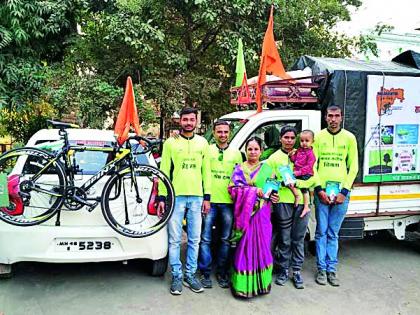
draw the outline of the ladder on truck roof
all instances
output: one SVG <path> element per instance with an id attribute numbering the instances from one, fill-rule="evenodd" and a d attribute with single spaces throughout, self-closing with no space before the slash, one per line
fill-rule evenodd
<path id="1" fill-rule="evenodd" d="M 326 75 L 318 75 L 265 82 L 262 87 L 262 104 L 266 103 L 268 109 L 277 108 L 302 108 L 310 104 L 317 105 L 319 101 L 317 93 L 317 89 L 320 87 L 319 80 L 326 78 Z M 257 83 L 248 84 L 248 97 L 244 97 L 244 86 L 234 87 L 230 89 L 230 103 L 238 107 L 238 109 L 250 109 L 256 106 L 256 95 Z"/>

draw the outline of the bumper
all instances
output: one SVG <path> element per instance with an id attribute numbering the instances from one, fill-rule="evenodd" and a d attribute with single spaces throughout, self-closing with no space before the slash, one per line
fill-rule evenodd
<path id="1" fill-rule="evenodd" d="M 156 260 L 163 258 L 167 255 L 168 247 L 168 234 L 166 228 L 149 237 L 138 239 L 130 238 L 120 235 L 107 226 L 54 226 L 42 225 L 30 227 L 17 227 L 0 222 L 0 264 L 10 264 L 23 261 L 50 262 L 55 263 L 76 263 L 110 261 L 117 261 L 141 258 Z"/>

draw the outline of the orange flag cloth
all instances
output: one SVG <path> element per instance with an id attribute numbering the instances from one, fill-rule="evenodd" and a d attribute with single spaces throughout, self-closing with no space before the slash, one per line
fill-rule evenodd
<path id="1" fill-rule="evenodd" d="M 276 44 L 274 39 L 273 24 L 273 7 L 272 5 L 269 20 L 266 32 L 264 37 L 258 79 L 256 95 L 257 113 L 261 112 L 262 110 L 261 90 L 264 83 L 266 83 L 266 73 L 269 72 L 275 75 L 284 79 L 289 79 L 291 78 L 286 72 L 277 49 Z"/>
<path id="2" fill-rule="evenodd" d="M 140 133 L 140 126 L 135 100 L 134 92 L 131 78 L 130 75 L 127 79 L 125 93 L 123 100 L 117 119 L 114 130 L 114 132 L 117 137 L 117 141 L 120 146 L 128 139 L 128 135 L 130 130 L 130 126 L 133 125 L 133 126 L 137 135 L 141 134 Z"/>

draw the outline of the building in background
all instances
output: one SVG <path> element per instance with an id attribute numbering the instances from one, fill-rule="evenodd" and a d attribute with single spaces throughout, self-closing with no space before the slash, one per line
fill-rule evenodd
<path id="1" fill-rule="evenodd" d="M 408 50 L 412 50 L 420 53 L 420 30 L 417 29 L 412 32 L 397 32 L 393 31 L 389 32 L 385 32 L 380 35 L 373 36 L 378 48 L 378 58 L 372 54 L 360 55 L 355 56 L 359 59 L 378 60 L 382 60 L 386 61 L 390 60 L 401 53 Z"/>

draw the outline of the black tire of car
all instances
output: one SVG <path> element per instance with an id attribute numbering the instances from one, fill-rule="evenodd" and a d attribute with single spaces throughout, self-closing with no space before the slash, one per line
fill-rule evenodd
<path id="1" fill-rule="evenodd" d="M 316 255 L 315 241 L 314 240 L 310 241 L 309 238 L 310 237 L 306 237 L 304 241 L 304 250 L 305 256 L 308 256 L 310 254 L 315 257 Z"/>
<path id="2" fill-rule="evenodd" d="M 0 219 L 5 222 L 17 226 L 31 226 L 40 224 L 48 220 L 54 216 L 61 208 L 64 201 L 64 197 L 58 197 L 52 206 L 36 220 L 30 221 L 29 222 L 24 220 L 18 216 L 9 215 L 3 211 L 0 211 Z M 50 160 L 54 158 L 52 155 L 45 151 L 35 148 L 25 147 L 11 150 L 6 152 L 0 156 L 0 171 L 3 171 L 3 166 L 9 158 L 14 158 L 18 156 L 22 157 L 26 155 L 27 156 L 36 156 L 41 157 L 47 160 L 45 164 L 48 164 Z M 64 192 L 67 185 L 67 180 L 64 169 L 60 162 L 56 161 L 54 165 L 59 181 L 59 186 L 61 186 Z"/>
<path id="3" fill-rule="evenodd" d="M 158 260 L 151 261 L 150 271 L 149 272 L 151 276 L 158 277 L 163 276 L 167 269 L 168 261 L 168 256 Z"/>
<path id="4" fill-rule="evenodd" d="M 110 178 L 105 184 L 102 194 L 101 201 L 102 212 L 105 219 L 109 226 L 122 235 L 133 238 L 143 238 L 154 234 L 161 230 L 168 222 L 173 212 L 175 196 L 173 187 L 170 180 L 165 174 L 155 167 L 148 165 L 137 165 L 135 168 L 135 172 L 149 172 L 154 175 L 156 175 L 165 186 L 167 190 L 166 202 L 165 203 L 166 207 L 164 216 L 154 225 L 147 230 L 131 230 L 128 228 L 117 222 L 110 208 L 109 200 L 112 190 L 115 189 L 114 185 L 118 185 L 118 181 L 123 180 L 123 177 L 127 175 L 131 176 L 127 170 L 129 167 L 125 168 L 112 176 Z"/>

